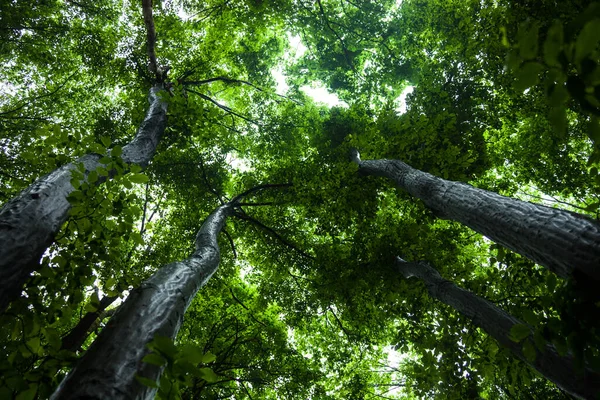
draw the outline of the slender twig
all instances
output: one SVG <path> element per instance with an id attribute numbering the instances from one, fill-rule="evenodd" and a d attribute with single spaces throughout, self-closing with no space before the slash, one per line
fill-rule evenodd
<path id="1" fill-rule="evenodd" d="M 347 48 L 343 39 L 331 25 L 322 5 L 321 0 L 317 0 L 318 5 L 324 20 L 327 26 L 336 37 L 339 41 L 342 47 L 342 49 L 344 53 L 344 57 L 347 63 L 350 67 L 354 71 L 354 67 L 350 61 L 349 57 L 348 56 L 349 52 Z"/>
<path id="2" fill-rule="evenodd" d="M 267 325 L 256 318 L 254 316 L 251 311 L 242 301 L 238 299 L 234 292 L 232 288 L 230 287 L 229 289 L 232 296 L 235 301 L 248 311 L 250 316 L 253 320 L 266 328 L 267 328 Z"/>
<path id="3" fill-rule="evenodd" d="M 277 93 L 271 92 L 260 87 L 248 81 L 244 80 L 230 78 L 226 77 L 220 76 L 219 77 L 207 78 L 209 79 L 194 81 L 181 81 L 180 83 L 183 85 L 188 85 L 197 86 L 214 82 L 219 81 L 230 84 L 237 83 L 247 85 L 259 91 L 267 94 L 274 95 L 293 102 L 299 105 L 302 105 L 302 103 L 298 101 Z"/>
<path id="4" fill-rule="evenodd" d="M 308 254 L 287 240 L 279 234 L 273 229 L 265 225 L 261 222 L 245 214 L 239 212 L 234 214 L 234 215 L 243 220 L 249 221 L 264 230 L 271 234 L 274 238 L 278 240 L 283 244 L 303 256 L 310 259 L 314 259 L 314 257 Z"/>
<path id="5" fill-rule="evenodd" d="M 146 217 L 147 209 L 149 201 L 149 182 L 147 182 L 145 188 L 145 197 L 143 209 L 142 222 L 141 220 L 140 235 L 143 236 L 144 234 L 145 229 Z"/>
<path id="6" fill-rule="evenodd" d="M 346 329 L 336 314 L 331 307 L 332 306 L 328 306 L 328 310 L 332 313 L 339 326 L 344 333 L 347 337 L 349 339 L 351 339 L 351 335 L 352 336 Z"/>
<path id="7" fill-rule="evenodd" d="M 250 203 L 244 202 L 246 203 L 238 203 L 237 205 L 241 207 L 244 206 L 262 206 L 275 205 L 278 203 L 272 202 L 254 203 Z"/>
<path id="8" fill-rule="evenodd" d="M 54 94 L 64 87 L 69 80 L 80 71 L 75 71 L 70 75 L 59 85 L 53 90 L 49 92 L 32 98 L 21 105 L 11 110 L 0 112 L 0 115 L 4 115 L 13 113 L 21 109 L 34 102 L 46 97 L 50 96 Z"/>
<path id="9" fill-rule="evenodd" d="M 208 177 L 206 171 L 202 158 L 200 156 L 199 160 L 199 164 L 203 175 L 203 178 L 206 184 L 209 191 L 215 195 L 218 199 L 221 205 L 225 204 L 225 202 L 219 192 L 212 186 Z"/>
<path id="10" fill-rule="evenodd" d="M 198 95 L 205 100 L 209 101 L 215 105 L 219 108 L 225 111 L 230 114 L 234 115 L 246 121 L 255 125 L 259 126 L 261 125 L 257 122 L 251 119 L 236 112 L 232 109 L 229 107 L 219 103 L 215 100 L 204 94 L 196 91 L 194 90 L 188 89 L 187 91 Z"/>
<path id="11" fill-rule="evenodd" d="M 282 184 L 265 184 L 256 186 L 238 195 L 231 200 L 231 202 L 237 205 L 239 204 L 240 200 L 250 195 L 263 190 L 266 189 L 274 188 L 291 187 L 293 183 L 284 183 Z"/>
<path id="12" fill-rule="evenodd" d="M 233 252 L 234 259 L 237 259 L 237 253 L 235 247 L 235 245 L 233 239 L 226 229 L 224 227 L 222 230 L 225 234 L 229 241 Z"/>

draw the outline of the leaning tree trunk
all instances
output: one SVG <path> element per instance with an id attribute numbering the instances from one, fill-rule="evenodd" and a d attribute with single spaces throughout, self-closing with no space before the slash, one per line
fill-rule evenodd
<path id="1" fill-rule="evenodd" d="M 32 272 L 38 267 L 40 259 L 44 252 L 53 241 L 56 234 L 68 217 L 71 206 L 66 197 L 75 190 L 71 182 L 71 173 L 81 162 L 85 168 L 85 175 L 104 165 L 99 162 L 103 155 L 97 154 L 88 154 L 71 163 L 65 165 L 39 179 L 2 207 L 0 211 L 0 312 L 4 311 L 11 301 L 19 297 L 23 286 Z M 125 163 L 138 165 L 145 167 L 153 157 L 166 125 L 167 104 L 159 97 L 158 92 L 162 89 L 162 85 L 156 85 L 150 91 L 149 99 L 150 106 L 137 134 L 131 142 L 122 148 L 122 158 Z"/>
<path id="2" fill-rule="evenodd" d="M 574 396 L 584 399 L 597 399 L 600 394 L 600 373 L 587 369 L 577 374 L 572 355 L 560 356 L 552 345 L 547 345 L 542 352 L 535 348 L 536 353 L 535 362 L 529 361 L 523 354 L 522 345 L 510 339 L 511 328 L 515 325 L 524 323 L 501 309 L 492 303 L 472 293 L 457 286 L 453 283 L 442 278 L 438 272 L 426 262 L 413 263 L 407 262 L 397 256 L 396 263 L 399 270 L 405 278 L 416 277 L 423 281 L 430 295 L 440 301 L 452 307 L 457 311 L 471 319 L 475 325 L 482 329 L 502 345 L 507 348 L 516 356 L 565 391 Z M 532 332 L 526 340 L 533 340 L 533 330 Z"/>
<path id="3" fill-rule="evenodd" d="M 186 260 L 165 265 L 129 295 L 127 299 L 90 347 L 77 365 L 62 382 L 51 399 L 153 399 L 156 390 L 143 385 L 135 379 L 136 373 L 155 382 L 159 377 L 163 368 L 140 361 L 149 351 L 146 346 L 157 335 L 175 338 L 182 322 L 185 311 L 198 290 L 203 286 L 218 268 L 220 258 L 217 236 L 224 225 L 227 217 L 233 213 L 235 205 L 233 201 L 216 209 L 205 221 L 196 237 L 196 251 Z"/>
<path id="4" fill-rule="evenodd" d="M 463 183 L 445 180 L 414 168 L 399 160 L 379 160 L 361 161 L 358 153 L 355 149 L 352 155 L 353 161 L 358 164 L 361 173 L 389 178 L 412 195 L 420 199 L 441 217 L 457 221 L 486 236 L 492 240 L 546 267 L 561 277 L 568 278 L 574 274 L 587 276 L 600 281 L 600 224 L 582 215 L 510 198 Z"/>

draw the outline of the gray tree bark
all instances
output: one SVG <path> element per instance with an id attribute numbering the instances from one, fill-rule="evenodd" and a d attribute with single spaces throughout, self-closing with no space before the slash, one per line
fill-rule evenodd
<path id="1" fill-rule="evenodd" d="M 579 273 L 600 281 L 600 224 L 582 215 L 510 198 L 463 183 L 445 180 L 414 168 L 399 160 L 379 160 L 361 161 L 358 153 L 355 149 L 352 154 L 353 161 L 357 163 L 361 173 L 389 178 L 412 195 L 420 199 L 441 217 L 457 221 L 486 236 L 490 239 L 522 255 L 547 268 L 562 278 L 567 278 Z"/>
<path id="2" fill-rule="evenodd" d="M 66 197 L 75 190 L 71 182 L 71 173 L 80 163 L 84 164 L 86 177 L 88 173 L 103 165 L 98 161 L 104 156 L 99 154 L 88 154 L 71 163 L 67 164 L 40 178 L 0 209 L 0 312 L 4 311 L 12 301 L 20 296 L 23 286 L 31 274 L 39 265 L 39 260 L 67 219 L 71 206 Z M 136 135 L 130 143 L 123 147 L 122 158 L 125 163 L 146 167 L 155 152 L 166 126 L 167 104 L 159 98 L 158 93 L 162 88 L 161 84 L 151 88 L 149 98 L 150 106 Z"/>
<path id="3" fill-rule="evenodd" d="M 515 325 L 524 323 L 501 309 L 492 303 L 476 295 L 457 286 L 453 283 L 442 278 L 436 270 L 425 262 L 409 263 L 397 256 L 396 261 L 397 268 L 405 278 L 416 277 L 422 280 L 431 296 L 448 305 L 472 320 L 473 324 L 486 332 L 503 346 L 507 348 L 517 357 L 568 393 L 581 399 L 597 399 L 600 394 L 600 373 L 586 369 L 579 375 L 575 370 L 573 359 L 570 355 L 560 356 L 552 345 L 547 345 L 543 351 L 536 348 L 536 357 L 534 362 L 530 362 L 523 354 L 522 345 L 511 340 L 510 335 L 511 328 Z M 533 331 L 526 340 L 532 340 Z"/>
<path id="4" fill-rule="evenodd" d="M 139 287 L 132 292 L 87 351 L 77 365 L 62 382 L 50 399 L 153 399 L 156 390 L 143 385 L 135 379 L 136 374 L 152 380 L 158 380 L 163 368 L 140 361 L 149 351 L 146 346 L 157 335 L 175 338 L 181 325 L 186 310 L 196 293 L 210 278 L 218 268 L 220 255 L 216 237 L 223 227 L 228 216 L 232 215 L 235 205 L 234 201 L 219 207 L 206 219 L 197 235 L 195 252 L 186 260 L 165 265 Z"/>

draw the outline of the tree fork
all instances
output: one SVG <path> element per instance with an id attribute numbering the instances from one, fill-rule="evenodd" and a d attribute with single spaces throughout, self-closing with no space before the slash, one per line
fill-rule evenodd
<path id="1" fill-rule="evenodd" d="M 20 296 L 23 286 L 32 272 L 38 268 L 40 259 L 68 217 L 71 206 L 67 198 L 75 189 L 71 183 L 72 171 L 76 169 L 78 164 L 84 164 L 85 175 L 103 165 L 100 161 L 102 154 L 88 154 L 72 162 L 67 164 L 40 178 L 0 209 L 0 312 L 4 311 L 10 303 Z M 159 93 L 163 88 L 159 83 L 151 88 L 149 96 L 150 105 L 145 117 L 136 135 L 130 143 L 123 147 L 122 158 L 125 163 L 139 165 L 143 168 L 147 166 L 154 154 L 166 127 L 167 104 L 161 99 Z M 96 184 L 101 183 L 99 179 Z"/>
<path id="2" fill-rule="evenodd" d="M 572 355 L 560 356 L 554 347 L 548 344 L 542 351 L 535 346 L 536 356 L 534 361 L 528 360 L 523 353 L 521 344 L 513 341 L 510 337 L 511 328 L 515 325 L 524 323 L 506 312 L 487 300 L 459 287 L 450 281 L 443 279 L 438 272 L 426 262 L 410 263 L 396 256 L 396 265 L 400 273 L 406 278 L 415 277 L 423 281 L 430 296 L 452 307 L 459 312 L 472 320 L 474 325 L 482 329 L 502 345 L 507 348 L 518 358 L 527 364 L 568 393 L 581 399 L 596 399 L 600 392 L 600 373 L 586 368 L 581 373 L 577 373 Z M 533 340 L 533 330 L 525 340 Z"/>
<path id="3" fill-rule="evenodd" d="M 352 150 L 351 159 L 359 165 L 359 172 L 369 175 L 381 176 L 393 180 L 396 184 L 424 202 L 432 210 L 445 218 L 457 221 L 482 234 L 494 241 L 530 259 L 566 279 L 574 276 L 579 280 L 584 280 L 588 277 L 600 282 L 600 224 L 580 214 L 513 199 L 463 183 L 445 180 L 414 168 L 399 160 L 376 160 L 362 161 L 357 150 Z"/>

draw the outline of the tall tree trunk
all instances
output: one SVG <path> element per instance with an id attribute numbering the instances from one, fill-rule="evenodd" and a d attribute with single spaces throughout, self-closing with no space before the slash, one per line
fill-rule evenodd
<path id="1" fill-rule="evenodd" d="M 131 293 L 76 366 L 63 381 L 53 395 L 51 399 L 152 399 L 156 391 L 139 383 L 135 378 L 136 374 L 154 380 L 158 379 L 162 371 L 161 367 L 140 362 L 149 351 L 146 345 L 157 335 L 175 338 L 182 322 L 185 311 L 198 290 L 203 286 L 218 268 L 220 255 L 217 240 L 217 235 L 223 227 L 228 216 L 232 215 L 235 205 L 233 201 L 219 207 L 206 219 L 197 235 L 196 242 L 196 251 L 186 260 L 165 265 L 139 287 Z"/>
<path id="2" fill-rule="evenodd" d="M 445 180 L 413 168 L 400 160 L 379 160 L 361 161 L 358 153 L 355 149 L 352 155 L 353 161 L 358 164 L 361 173 L 389 178 L 412 195 L 420 199 L 441 217 L 457 221 L 486 236 L 492 240 L 546 267 L 561 277 L 568 278 L 575 274 L 580 277 L 587 276 L 600 281 L 600 224 L 582 215 L 567 211 L 551 208 L 506 197 L 462 183 Z"/>
<path id="3" fill-rule="evenodd" d="M 508 348 L 513 354 L 564 390 L 574 396 L 585 399 L 596 399 L 600 393 L 600 373 L 587 369 L 580 374 L 575 371 L 574 363 L 571 356 L 560 356 L 552 345 L 547 345 L 543 351 L 535 348 L 536 354 L 535 361 L 531 362 L 523 355 L 522 345 L 511 340 L 510 335 L 511 328 L 515 325 L 524 323 L 501 309 L 492 303 L 476 295 L 457 286 L 453 283 L 442 278 L 436 270 L 425 262 L 409 263 L 397 256 L 396 261 L 397 268 L 405 278 L 416 277 L 423 281 L 430 295 L 440 301 L 452 307 L 462 314 L 472 319 L 474 325 L 482 329 L 504 346 Z M 532 340 L 533 333 L 525 340 Z"/>
<path id="4" fill-rule="evenodd" d="M 99 160 L 104 156 L 99 154 L 88 154 L 71 163 L 65 165 L 39 179 L 2 207 L 0 211 L 0 312 L 4 311 L 11 301 L 19 297 L 23 286 L 31 274 L 39 265 L 39 260 L 67 219 L 71 206 L 66 197 L 75 190 L 71 182 L 71 173 L 81 162 L 85 167 L 86 178 L 88 173 L 103 165 Z M 166 125 L 167 104 L 159 98 L 158 94 L 163 85 L 156 85 L 150 91 L 149 99 L 150 105 L 144 120 L 133 140 L 123 148 L 122 158 L 125 163 L 138 165 L 145 167 L 153 157 Z"/>

